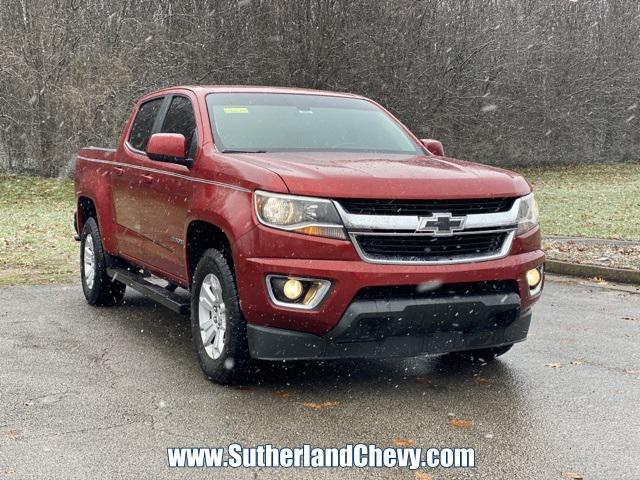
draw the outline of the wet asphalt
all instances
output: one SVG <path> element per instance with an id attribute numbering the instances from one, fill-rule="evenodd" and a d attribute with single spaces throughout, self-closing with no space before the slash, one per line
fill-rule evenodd
<path id="1" fill-rule="evenodd" d="M 557 277 L 548 279 L 543 300 L 536 306 L 530 337 L 493 365 L 460 365 L 438 358 L 385 361 L 350 361 L 323 363 L 261 364 L 246 387 L 222 387 L 209 382 L 200 372 L 190 346 L 188 321 L 131 292 L 123 306 L 97 309 L 86 305 L 79 284 L 0 288 L 0 478 L 77 479 L 110 478 L 371 478 L 426 479 L 430 477 L 399 469 L 356 470 L 304 469 L 185 470 L 167 469 L 167 446 L 225 446 L 229 444 L 295 446 L 309 443 L 315 446 L 342 446 L 348 443 L 370 443 L 391 447 L 397 439 L 424 447 L 475 447 L 477 468 L 426 471 L 434 479 L 561 479 L 571 471 L 589 479 L 640 479 L 640 288 L 619 288 Z M 448 425 L 450 419 L 465 420 L 463 429 Z M 333 408 L 313 409 L 304 403 L 325 404 Z"/>

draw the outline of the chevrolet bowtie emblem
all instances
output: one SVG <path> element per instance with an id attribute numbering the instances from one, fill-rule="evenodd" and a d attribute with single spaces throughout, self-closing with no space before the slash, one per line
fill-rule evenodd
<path id="1" fill-rule="evenodd" d="M 455 232 L 463 230 L 466 218 L 467 217 L 454 217 L 449 213 L 435 213 L 429 217 L 420 217 L 418 224 L 417 231 L 422 232 L 428 232 L 432 233 L 436 236 L 450 236 Z"/>

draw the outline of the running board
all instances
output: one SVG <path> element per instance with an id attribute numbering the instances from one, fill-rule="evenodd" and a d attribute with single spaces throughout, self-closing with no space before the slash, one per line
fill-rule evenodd
<path id="1" fill-rule="evenodd" d="M 175 293 L 161 286 L 152 283 L 148 281 L 141 275 L 122 268 L 107 268 L 107 275 L 111 278 L 127 285 L 145 296 L 170 309 L 177 313 L 187 315 L 190 311 L 190 299 Z"/>

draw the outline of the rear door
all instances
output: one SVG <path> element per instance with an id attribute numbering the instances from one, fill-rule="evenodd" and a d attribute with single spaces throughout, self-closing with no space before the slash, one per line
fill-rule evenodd
<path id="1" fill-rule="evenodd" d="M 142 178 L 144 163 L 146 157 L 145 150 L 149 139 L 159 118 L 165 99 L 165 95 L 146 101 L 140 105 L 128 133 L 124 146 L 118 150 L 112 170 L 111 175 L 114 215 L 116 226 L 116 237 L 119 254 L 144 262 L 144 235 L 142 227 L 142 221 L 141 208 L 144 204 L 146 196 L 145 192 L 146 186 Z"/>
<path id="2" fill-rule="evenodd" d="M 176 278 L 185 280 L 185 227 L 192 190 L 190 170 L 184 166 L 172 163 L 154 161 L 146 157 L 143 164 L 149 169 L 145 174 L 145 196 L 140 205 L 141 227 L 144 237 L 144 249 L 145 261 L 153 269 L 166 273 Z M 186 156 L 194 160 L 197 151 L 198 139 L 194 105 L 191 98 L 185 94 L 174 94 L 167 97 L 157 124 L 157 131 L 163 133 L 178 133 L 184 135 L 186 142 Z"/>

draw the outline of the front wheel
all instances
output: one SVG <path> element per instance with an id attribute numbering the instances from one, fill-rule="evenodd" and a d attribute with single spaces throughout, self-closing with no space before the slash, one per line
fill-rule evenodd
<path id="1" fill-rule="evenodd" d="M 107 275 L 106 256 L 103 249 L 101 238 L 98 226 L 96 222 L 93 218 L 89 218 L 85 223 L 81 234 L 80 255 L 81 279 L 82 286 L 85 297 L 88 303 L 96 306 L 113 305 L 121 302 L 124 296 L 126 285 L 120 282 L 113 280 Z"/>
<path id="2" fill-rule="evenodd" d="M 240 310 L 234 275 L 225 257 L 218 250 L 210 249 L 205 252 L 196 267 L 192 284 L 191 317 L 192 341 L 200 366 L 209 379 L 221 384 L 235 383 L 240 380 L 249 363 L 249 358 L 246 335 L 246 324 Z"/>

